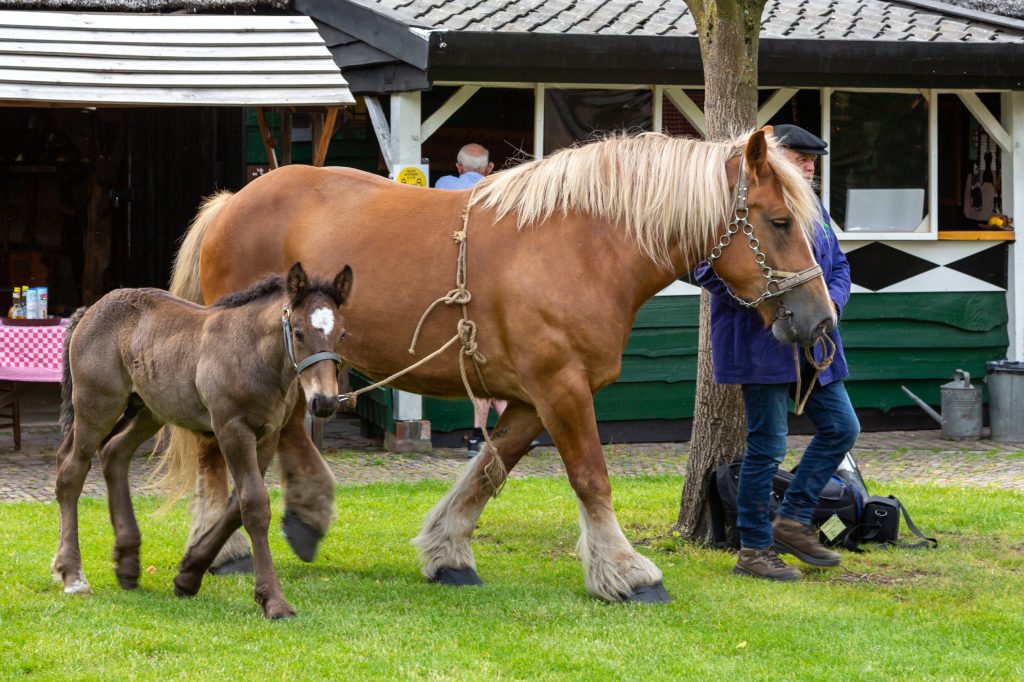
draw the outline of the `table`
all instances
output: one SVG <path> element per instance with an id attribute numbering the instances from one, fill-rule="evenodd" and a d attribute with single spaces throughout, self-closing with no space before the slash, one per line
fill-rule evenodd
<path id="1" fill-rule="evenodd" d="M 19 398 L 39 382 L 61 382 L 63 338 L 68 320 L 62 320 L 60 325 L 44 326 L 11 326 L 0 323 L 0 382 L 8 382 L 9 388 L 0 394 L 0 427 L 13 427 L 14 449 L 20 449 L 20 409 Z"/>

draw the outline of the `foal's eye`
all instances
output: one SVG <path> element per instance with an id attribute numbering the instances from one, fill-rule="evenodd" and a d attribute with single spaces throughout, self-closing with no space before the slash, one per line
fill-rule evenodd
<path id="1" fill-rule="evenodd" d="M 786 218 L 778 219 L 771 220 L 772 225 L 777 229 L 784 230 L 788 229 L 790 226 L 790 219 Z"/>
<path id="2" fill-rule="evenodd" d="M 295 330 L 294 334 L 295 338 L 296 341 L 301 344 L 304 343 L 304 333 L 300 330 Z"/>

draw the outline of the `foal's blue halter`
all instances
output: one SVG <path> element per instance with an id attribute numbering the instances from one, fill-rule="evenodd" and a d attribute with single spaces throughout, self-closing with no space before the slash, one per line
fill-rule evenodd
<path id="1" fill-rule="evenodd" d="M 339 368 L 342 363 L 340 355 L 327 351 L 322 351 L 309 356 L 296 364 L 292 335 L 292 327 L 290 321 L 291 310 L 289 306 L 285 305 L 282 312 L 282 329 L 285 347 L 288 358 L 292 365 L 297 375 L 314 364 L 323 360 L 332 360 Z"/>

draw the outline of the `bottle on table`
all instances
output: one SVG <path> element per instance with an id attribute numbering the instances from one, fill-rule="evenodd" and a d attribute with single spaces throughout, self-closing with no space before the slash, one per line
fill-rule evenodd
<path id="1" fill-rule="evenodd" d="M 39 319 L 39 294 L 38 289 L 34 287 L 29 288 L 23 292 L 23 299 L 26 310 L 26 319 Z"/>
<path id="2" fill-rule="evenodd" d="M 7 317 L 12 319 L 15 318 L 18 306 L 20 302 L 20 287 L 14 287 L 12 293 L 12 303 L 9 309 Z"/>
<path id="3" fill-rule="evenodd" d="M 24 319 L 26 314 L 23 298 L 22 299 L 23 291 L 23 287 L 15 287 L 14 303 L 10 317 L 17 319 Z"/>

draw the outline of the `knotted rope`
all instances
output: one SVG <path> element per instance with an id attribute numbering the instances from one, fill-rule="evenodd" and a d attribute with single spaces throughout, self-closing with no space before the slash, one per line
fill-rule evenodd
<path id="1" fill-rule="evenodd" d="M 808 385 L 806 393 L 802 395 L 801 376 L 801 365 L 797 345 L 793 344 L 793 354 L 796 371 L 796 388 L 794 400 L 795 404 L 794 414 L 799 415 L 803 414 L 804 407 L 813 389 L 820 372 L 828 368 L 833 362 L 836 350 L 836 344 L 827 334 L 823 334 L 819 340 L 823 350 L 823 358 L 819 363 L 815 358 L 813 352 L 814 346 L 804 348 L 805 357 L 808 363 L 816 369 Z"/>
<path id="2" fill-rule="evenodd" d="M 462 343 L 458 358 L 461 377 L 468 397 L 472 401 L 477 400 L 470 384 L 465 361 L 467 357 L 472 361 L 480 384 L 487 395 L 491 396 L 480 366 L 486 363 L 486 357 L 480 352 L 477 342 L 477 326 L 468 316 L 468 305 L 473 298 L 467 287 L 467 245 L 470 210 L 474 202 L 475 187 L 462 211 L 462 229 L 453 233 L 451 238 L 459 245 L 455 288 L 430 304 L 422 315 L 414 331 L 408 353 L 414 356 L 417 341 L 425 320 L 440 305 L 459 305 L 462 309 L 462 316 L 458 323 L 456 334 L 434 352 L 404 369 L 374 384 L 340 396 L 341 400 L 354 406 L 357 396 L 387 384 L 437 357 L 446 351 L 458 341 Z M 482 430 L 488 447 L 493 451 L 494 455 L 483 472 L 496 497 L 508 476 L 485 424 Z"/>

